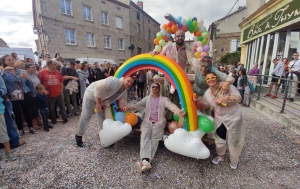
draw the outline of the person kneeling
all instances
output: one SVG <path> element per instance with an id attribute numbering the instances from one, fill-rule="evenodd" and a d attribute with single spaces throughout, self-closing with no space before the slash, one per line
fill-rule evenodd
<path id="1" fill-rule="evenodd" d="M 151 85 L 151 91 L 150 95 L 145 97 L 137 103 L 132 105 L 128 105 L 128 109 L 131 110 L 145 109 L 145 117 L 141 125 L 141 135 L 140 152 L 140 156 L 141 162 L 136 162 L 137 172 L 141 173 L 152 168 L 150 163 L 154 156 L 158 146 L 159 142 L 162 138 L 164 133 L 164 128 L 166 123 L 165 114 L 165 108 L 166 108 L 173 112 L 177 115 L 183 116 L 183 117 L 187 114 L 182 110 L 181 110 L 166 97 L 161 96 L 160 84 L 155 83 Z"/>

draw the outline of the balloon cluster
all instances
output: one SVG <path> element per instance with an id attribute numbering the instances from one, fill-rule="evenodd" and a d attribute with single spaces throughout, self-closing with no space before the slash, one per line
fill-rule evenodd
<path id="1" fill-rule="evenodd" d="M 115 115 L 115 120 L 118 121 L 123 122 L 121 123 L 126 123 L 130 124 L 133 128 L 133 126 L 140 125 L 142 121 L 141 117 L 134 113 L 126 112 L 127 113 L 121 112 L 117 112 Z"/>
<path id="2" fill-rule="evenodd" d="M 206 133 L 212 132 L 214 129 L 214 123 L 207 117 L 202 115 L 198 115 L 198 125 L 199 129 Z M 178 116 L 174 114 L 173 113 L 173 118 L 177 123 L 179 120 L 179 116 Z"/>
<path id="3" fill-rule="evenodd" d="M 160 27 L 161 31 L 156 34 L 156 38 L 154 40 L 155 47 L 155 51 L 159 52 L 167 43 L 166 42 L 171 38 L 171 34 L 175 34 L 178 29 L 180 29 L 184 31 L 185 32 L 189 32 L 194 35 L 194 47 L 195 57 L 197 58 L 201 58 L 208 55 L 210 48 L 207 44 L 208 42 L 208 32 L 205 26 L 203 26 L 204 22 L 202 18 L 198 20 L 195 16 L 194 18 L 189 17 L 185 19 L 184 19 L 180 16 L 176 19 L 169 19 L 170 21 L 166 24 L 162 24 Z M 172 15 L 169 16 L 172 17 Z"/>

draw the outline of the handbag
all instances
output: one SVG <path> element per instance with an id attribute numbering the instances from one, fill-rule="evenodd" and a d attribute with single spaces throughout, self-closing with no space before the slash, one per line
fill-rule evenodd
<path id="1" fill-rule="evenodd" d="M 22 79 L 15 76 L 14 85 L 14 90 L 11 92 L 10 96 L 10 100 L 13 101 L 24 100 L 24 93 L 22 83 Z"/>

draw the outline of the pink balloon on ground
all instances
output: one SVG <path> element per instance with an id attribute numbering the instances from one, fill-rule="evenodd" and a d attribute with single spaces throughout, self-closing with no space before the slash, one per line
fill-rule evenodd
<path id="1" fill-rule="evenodd" d="M 199 41 L 197 43 L 198 48 L 199 46 L 202 47 L 202 43 L 203 42 Z"/>

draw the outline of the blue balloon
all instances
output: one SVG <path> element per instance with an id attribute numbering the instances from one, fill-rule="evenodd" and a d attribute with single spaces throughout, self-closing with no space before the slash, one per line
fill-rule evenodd
<path id="1" fill-rule="evenodd" d="M 180 24 L 182 20 L 182 17 L 180 15 L 177 19 Z"/>
<path id="2" fill-rule="evenodd" d="M 116 122 L 117 121 L 121 121 L 119 122 L 125 123 L 125 114 L 122 112 L 117 112 L 115 115 Z"/>
<path id="3" fill-rule="evenodd" d="M 193 20 L 197 21 L 197 18 L 195 17 L 193 17 L 192 21 L 195 21 Z"/>
<path id="4" fill-rule="evenodd" d="M 171 34 L 169 33 L 167 33 L 167 37 L 170 38 L 171 36 Z"/>
<path id="5" fill-rule="evenodd" d="M 180 29 L 182 28 L 182 24 L 179 23 L 178 26 L 179 30 Z"/>
<path id="6" fill-rule="evenodd" d="M 142 121 L 142 118 L 138 116 L 138 121 L 135 126 L 137 126 L 141 125 Z"/>

